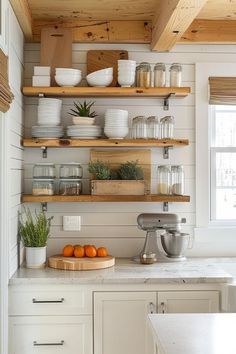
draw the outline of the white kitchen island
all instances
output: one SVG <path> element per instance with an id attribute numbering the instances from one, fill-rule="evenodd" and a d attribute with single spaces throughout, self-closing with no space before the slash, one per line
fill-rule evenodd
<path id="1" fill-rule="evenodd" d="M 236 354 L 236 314 L 229 313 L 227 314 L 205 314 L 153 314 L 149 315 L 150 324 L 155 342 L 158 349 L 158 354 Z"/>

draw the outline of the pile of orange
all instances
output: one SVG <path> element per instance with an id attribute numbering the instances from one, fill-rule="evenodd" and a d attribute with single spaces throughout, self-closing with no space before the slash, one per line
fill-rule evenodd
<path id="1" fill-rule="evenodd" d="M 91 258 L 96 257 L 106 257 L 108 254 L 107 250 L 105 247 L 101 247 L 97 248 L 93 245 L 83 245 L 85 246 L 77 245 L 72 246 L 74 245 L 67 244 L 63 249 L 63 256 L 66 257 L 74 257 L 78 258 L 89 257 Z"/>

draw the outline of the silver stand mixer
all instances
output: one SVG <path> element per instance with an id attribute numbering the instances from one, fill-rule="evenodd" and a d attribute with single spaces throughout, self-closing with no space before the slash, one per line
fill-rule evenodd
<path id="1" fill-rule="evenodd" d="M 146 236 L 144 246 L 139 256 L 135 257 L 134 260 L 140 262 L 144 264 L 151 264 L 156 262 L 177 261 L 181 261 L 186 260 L 184 253 L 189 246 L 190 238 L 189 234 L 181 233 L 181 224 L 186 223 L 186 219 L 180 218 L 176 214 L 154 213 L 144 213 L 139 215 L 137 219 L 138 227 L 146 232 Z M 158 230 L 161 240 L 161 245 L 158 245 Z"/>

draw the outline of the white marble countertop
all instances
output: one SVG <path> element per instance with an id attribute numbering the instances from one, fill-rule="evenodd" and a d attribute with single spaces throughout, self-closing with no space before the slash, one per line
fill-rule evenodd
<path id="1" fill-rule="evenodd" d="M 158 353 L 163 354 L 175 354 L 179 353 L 184 354 L 235 354 L 236 350 L 235 345 L 235 332 L 236 314 L 165 314 L 164 316 L 161 314 L 149 315 L 150 324 L 154 339 L 158 348 Z"/>
<path id="2" fill-rule="evenodd" d="M 169 283 L 180 284 L 209 283 L 229 283 L 233 282 L 233 277 L 221 266 L 224 259 L 219 258 L 193 258 L 183 262 L 178 262 L 158 263 L 151 265 L 146 265 L 138 264 L 128 259 L 121 259 L 117 258 L 115 266 L 113 267 L 101 270 L 79 271 L 71 271 L 57 270 L 49 268 L 39 269 L 35 270 L 22 267 L 17 271 L 9 281 L 10 285 L 16 284 L 20 285 L 31 284 L 91 284 L 112 284 L 119 283 L 127 284 L 134 283 L 138 284 L 142 283 L 155 284 L 165 284 Z M 236 268 L 236 258 L 234 258 L 234 262 L 228 259 L 223 262 L 232 264 Z"/>

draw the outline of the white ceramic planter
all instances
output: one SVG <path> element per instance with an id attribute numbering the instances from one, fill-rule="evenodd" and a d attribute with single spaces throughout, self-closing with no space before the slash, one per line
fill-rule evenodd
<path id="1" fill-rule="evenodd" d="M 44 247 L 25 247 L 26 251 L 26 267 L 29 268 L 42 268 L 45 266 L 46 260 L 46 246 Z"/>
<path id="2" fill-rule="evenodd" d="M 72 117 L 73 124 L 76 125 L 94 125 L 95 123 L 95 118 L 86 117 L 82 117 L 78 116 L 77 117 L 73 116 L 75 117 Z"/>

